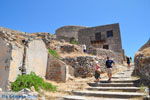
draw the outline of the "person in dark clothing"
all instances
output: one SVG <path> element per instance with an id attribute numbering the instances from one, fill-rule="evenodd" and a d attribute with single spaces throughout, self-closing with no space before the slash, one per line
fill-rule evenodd
<path id="1" fill-rule="evenodd" d="M 130 57 L 130 62 L 132 62 L 132 57 Z"/>
<path id="2" fill-rule="evenodd" d="M 128 56 L 126 59 L 127 61 L 128 68 L 130 71 L 130 58 Z"/>
<path id="3" fill-rule="evenodd" d="M 107 57 L 106 63 L 107 71 L 108 79 L 109 77 L 108 81 L 111 81 L 112 75 L 112 64 L 116 64 L 115 63 L 114 61 L 109 59 L 109 57 Z"/>

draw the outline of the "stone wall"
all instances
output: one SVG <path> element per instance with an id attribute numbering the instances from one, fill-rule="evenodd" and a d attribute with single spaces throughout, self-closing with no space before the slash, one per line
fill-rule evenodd
<path id="1" fill-rule="evenodd" d="M 10 60 L 11 58 L 11 46 L 7 45 L 7 41 L 6 43 L 0 36 L 0 49 L 1 47 L 0 54 L 0 88 L 4 89 L 2 90 L 6 89 L 6 86 L 9 76 Z"/>
<path id="2" fill-rule="evenodd" d="M 18 46 L 14 44 L 11 44 L 12 48 L 11 47 L 11 52 L 12 52 L 10 57 L 11 57 L 9 68 L 9 79 L 7 79 L 11 82 L 15 81 L 17 76 L 22 73 L 21 72 L 19 69 L 20 66 L 21 68 L 23 64 L 23 60 L 24 48 L 22 45 Z"/>
<path id="3" fill-rule="evenodd" d="M 87 27 L 79 26 L 66 26 L 62 27 L 56 30 L 55 35 L 56 33 L 57 39 L 61 40 L 59 39 L 63 39 L 67 41 L 68 42 L 70 42 L 70 39 L 73 38 L 76 40 L 78 40 L 78 32 L 81 28 L 82 29 Z"/>
<path id="4" fill-rule="evenodd" d="M 26 68 L 27 72 L 27 74 L 31 72 L 32 71 L 36 73 L 38 75 L 42 77 L 45 77 L 47 64 L 47 56 L 48 54 L 47 49 L 43 40 L 33 37 L 30 36 L 26 34 L 20 33 L 15 33 L 15 31 L 14 31 L 8 30 L 8 32 L 6 28 L 6 30 L 0 30 L 0 45 L 1 49 L 0 54 L 0 88 L 4 89 L 2 90 L 7 90 L 7 86 L 8 82 L 10 82 L 15 81 L 16 77 L 20 74 L 21 74 L 20 67 L 24 66 Z M 26 41 L 26 43 L 25 43 L 22 41 Z"/>
<path id="5" fill-rule="evenodd" d="M 135 67 L 133 74 L 134 75 L 138 75 L 141 79 L 143 81 L 141 82 L 150 86 L 149 82 L 150 84 L 150 39 L 145 45 L 141 47 L 141 48 L 135 55 L 134 61 Z"/>
<path id="6" fill-rule="evenodd" d="M 60 81 L 64 82 L 68 79 L 69 71 L 68 66 L 62 61 L 54 58 L 50 55 L 49 54 L 48 64 L 46 72 L 46 79 L 55 81 L 62 82 Z"/>
<path id="7" fill-rule="evenodd" d="M 87 48 L 93 47 L 96 48 L 105 48 L 105 50 L 108 45 L 108 49 L 113 51 L 117 53 L 117 55 L 120 55 L 122 60 L 122 58 L 125 58 L 124 51 L 122 48 L 121 35 L 119 25 L 117 22 L 116 24 L 112 24 L 100 26 L 92 27 L 88 27 L 72 26 L 65 26 L 60 28 L 56 30 L 56 35 L 58 40 L 63 39 L 67 41 L 70 41 L 70 38 L 74 37 L 81 45 L 84 44 L 88 47 Z M 113 36 L 108 37 L 107 34 L 108 31 L 112 31 Z M 97 33 L 102 35 L 99 38 L 98 36 L 98 40 L 96 40 L 96 36 L 94 35 Z"/>
<path id="8" fill-rule="evenodd" d="M 106 25 L 102 26 L 92 27 L 84 29 L 79 30 L 78 37 L 79 43 L 84 44 L 88 47 L 92 46 L 98 48 L 103 48 L 104 45 L 109 45 L 109 49 L 115 52 L 123 53 L 122 49 L 121 36 L 120 31 L 119 24 L 109 24 L 111 25 Z M 97 33 L 101 33 L 101 38 L 100 40 L 101 42 L 93 44 L 92 45 L 91 41 L 95 41 L 96 40 L 95 38 L 95 34 Z M 111 37 L 107 37 L 107 31 L 113 31 L 113 36 Z"/>
<path id="9" fill-rule="evenodd" d="M 61 46 L 60 47 L 60 51 L 63 53 L 69 53 L 74 52 L 78 52 L 82 53 L 83 51 L 81 47 L 76 45 L 70 44 L 65 44 Z"/>
<path id="10" fill-rule="evenodd" d="M 112 50 L 108 50 L 99 48 L 90 48 L 87 50 L 89 54 L 97 55 L 99 57 L 103 59 L 107 59 L 105 58 L 110 57 L 110 59 L 112 59 L 117 63 L 118 63 L 122 64 L 124 59 L 122 54 L 121 56 L 120 53 L 114 52 Z"/>
<path id="11" fill-rule="evenodd" d="M 86 78 L 84 77 L 89 77 L 93 76 L 94 71 L 94 67 L 93 66 L 96 60 L 97 61 L 98 61 L 100 65 L 103 70 L 105 69 L 105 60 L 97 58 L 96 56 L 81 56 L 77 57 L 71 57 L 63 58 L 62 60 L 68 65 L 74 69 L 74 74 L 73 76 L 77 77 L 81 77 Z"/>

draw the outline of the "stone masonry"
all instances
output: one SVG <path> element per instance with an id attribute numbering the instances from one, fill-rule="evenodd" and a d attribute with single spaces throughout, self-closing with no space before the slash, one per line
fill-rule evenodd
<path id="1" fill-rule="evenodd" d="M 117 53 L 121 58 L 122 59 L 124 59 L 124 50 L 122 48 L 121 36 L 120 31 L 119 25 L 117 22 L 116 24 L 112 24 L 100 26 L 92 27 L 87 27 L 71 26 L 65 26 L 60 28 L 56 30 L 56 35 L 58 39 L 63 39 L 67 41 L 68 41 L 72 38 L 74 38 L 81 44 L 85 44 L 87 46 L 87 50 L 89 50 L 89 48 L 97 48 L 108 49 L 113 51 Z"/>
<path id="2" fill-rule="evenodd" d="M 67 40 L 65 41 L 70 42 L 71 38 L 72 39 L 78 40 L 78 32 L 81 28 L 82 29 L 87 27 L 79 26 L 63 26 L 65 27 L 58 28 L 56 31 L 57 40 L 58 38 L 59 40 L 62 39 Z"/>
<path id="3" fill-rule="evenodd" d="M 21 71 L 19 69 L 24 66 L 27 74 L 31 72 L 32 71 L 36 73 L 38 75 L 45 78 L 46 72 L 48 54 L 47 49 L 44 42 L 40 39 L 33 38 L 22 32 L 10 30 L 11 29 L 1 28 L 0 29 L 0 49 L 1 47 L 0 56 L 0 89 L 1 87 L 4 91 L 7 90 L 7 85 L 9 82 L 13 82 L 20 73 L 21 75 Z"/>
<path id="4" fill-rule="evenodd" d="M 84 44 L 88 47 L 86 48 L 92 47 L 99 48 L 108 49 L 118 53 L 122 54 L 122 58 L 124 54 L 123 53 L 122 45 L 121 40 L 119 25 L 120 24 L 109 24 L 111 25 L 106 25 L 102 26 L 92 27 L 79 30 L 78 37 L 79 37 L 78 39 L 80 44 Z"/>
<path id="5" fill-rule="evenodd" d="M 113 51 L 112 50 L 108 50 L 99 48 L 90 48 L 88 51 L 89 55 L 90 54 L 96 55 L 103 59 L 106 59 L 108 56 L 116 62 L 114 63 L 118 63 L 122 64 L 123 63 L 123 59 L 121 54 Z"/>
<path id="6" fill-rule="evenodd" d="M 104 72 L 105 68 L 105 60 L 101 59 L 97 58 L 99 57 L 93 56 L 79 56 L 77 57 L 67 57 L 62 59 L 62 61 L 63 61 L 68 65 L 74 69 L 74 74 L 73 76 L 77 77 L 81 77 L 86 78 L 84 77 L 89 77 L 93 76 L 94 71 L 94 67 L 95 61 L 98 61 L 99 65 L 100 63 L 101 69 L 103 69 Z"/>
<path id="7" fill-rule="evenodd" d="M 69 69 L 67 68 L 69 68 L 67 64 L 66 64 L 62 61 L 55 58 L 50 55 L 49 54 L 48 63 L 48 64 L 46 72 L 46 79 L 60 82 L 61 81 L 65 82 L 65 80 L 66 82 L 69 76 Z"/>

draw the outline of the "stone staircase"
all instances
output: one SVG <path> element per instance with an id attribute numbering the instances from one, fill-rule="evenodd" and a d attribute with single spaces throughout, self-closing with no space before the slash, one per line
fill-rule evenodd
<path id="1" fill-rule="evenodd" d="M 131 76 L 131 74 L 133 70 L 133 68 L 130 70 L 124 70 L 123 72 L 115 73 L 117 74 L 113 75 L 112 80 L 111 82 L 108 82 L 107 79 L 104 79 L 100 81 L 102 82 L 93 83 L 95 82 L 88 83 L 90 87 L 85 90 L 79 91 L 72 91 L 72 95 L 66 96 L 63 97 L 63 100 L 143 100 L 143 98 L 145 95 L 136 84 L 136 79 L 133 79 Z"/>

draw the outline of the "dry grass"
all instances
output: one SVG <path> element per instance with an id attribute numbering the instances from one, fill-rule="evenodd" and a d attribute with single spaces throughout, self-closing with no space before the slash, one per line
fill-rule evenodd
<path id="1" fill-rule="evenodd" d="M 65 83 L 61 82 L 57 83 L 59 82 L 50 81 L 46 81 L 51 83 L 52 83 L 52 84 L 57 86 L 58 87 L 57 92 L 50 92 L 44 91 L 44 93 L 47 98 L 55 100 L 57 97 L 61 97 L 62 96 L 71 94 L 71 91 L 76 90 L 83 90 L 87 88 L 88 87 L 89 87 L 87 83 L 89 82 L 93 82 L 94 80 L 94 78 L 92 77 L 90 78 L 84 78 L 86 79 L 80 78 L 73 78 L 73 80 L 69 80 L 66 82 Z"/>

